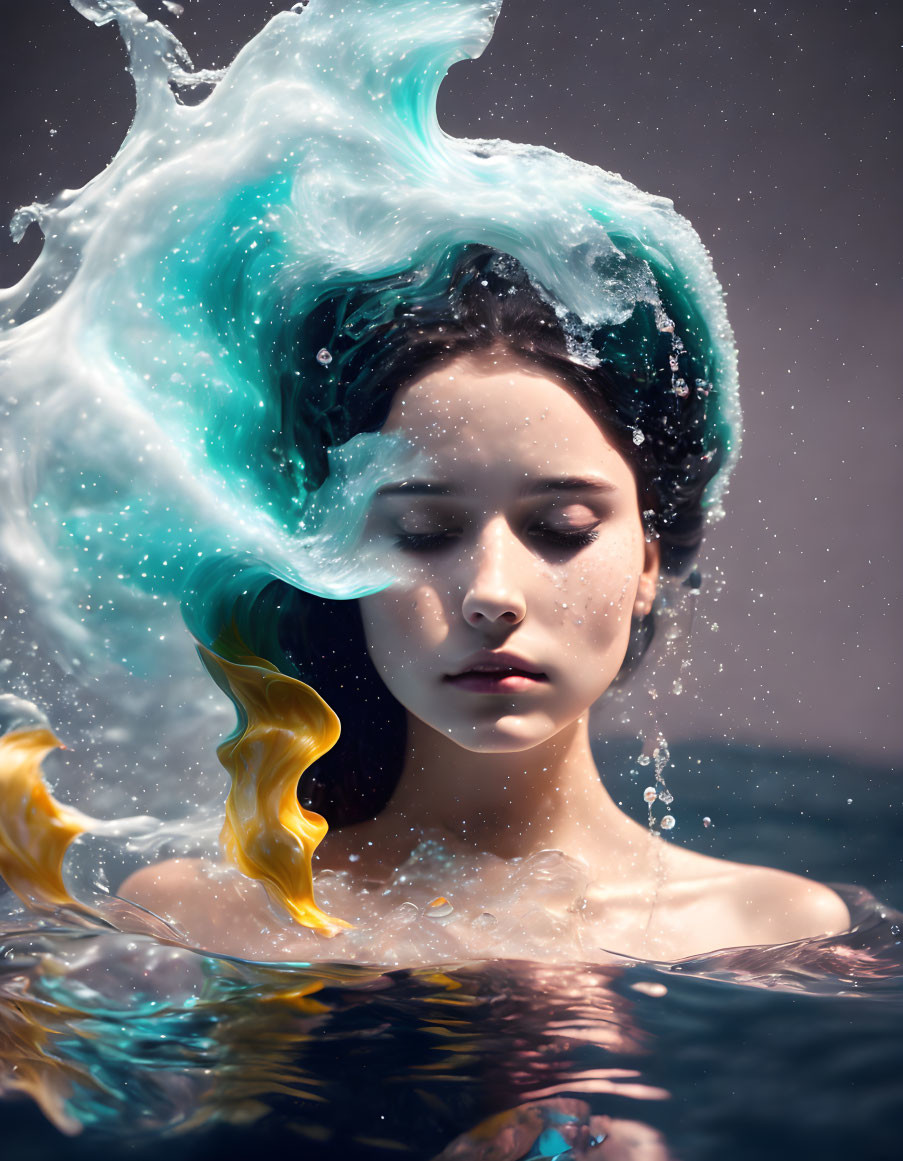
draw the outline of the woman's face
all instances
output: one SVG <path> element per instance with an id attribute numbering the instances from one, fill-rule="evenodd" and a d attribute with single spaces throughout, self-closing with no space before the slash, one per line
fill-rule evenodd
<path id="1" fill-rule="evenodd" d="M 427 468 L 380 489 L 368 514 L 366 536 L 392 558 L 403 579 L 360 602 L 369 653 L 387 687 L 412 715 L 466 749 L 480 752 L 524 750 L 547 740 L 572 723 L 608 688 L 624 660 L 633 617 L 647 614 L 654 598 L 659 559 L 657 544 L 645 541 L 636 483 L 629 463 L 569 387 L 545 372 L 522 364 L 510 353 L 470 355 L 430 371 L 396 395 L 383 430 L 401 432 L 425 457 Z"/>

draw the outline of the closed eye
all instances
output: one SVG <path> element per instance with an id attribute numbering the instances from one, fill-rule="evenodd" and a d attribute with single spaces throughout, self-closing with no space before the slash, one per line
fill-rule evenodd
<path id="1" fill-rule="evenodd" d="M 550 546 L 574 550 L 587 546 L 598 538 L 599 533 L 596 527 L 569 530 L 557 529 L 546 526 L 539 526 L 529 531 L 528 535 Z M 437 532 L 423 533 L 397 533 L 395 539 L 396 546 L 406 551 L 417 552 L 437 551 L 450 547 L 453 542 L 461 538 L 462 532 L 442 530 Z"/>
<path id="2" fill-rule="evenodd" d="M 544 527 L 533 531 L 533 535 L 541 537 L 546 543 L 560 547 L 575 549 L 586 546 L 598 539 L 599 533 L 596 527 L 566 530 Z"/>
<path id="3" fill-rule="evenodd" d="M 453 540 L 460 538 L 461 533 L 451 533 L 444 531 L 430 533 L 400 533 L 395 536 L 395 546 L 409 551 L 422 552 L 448 547 Z"/>

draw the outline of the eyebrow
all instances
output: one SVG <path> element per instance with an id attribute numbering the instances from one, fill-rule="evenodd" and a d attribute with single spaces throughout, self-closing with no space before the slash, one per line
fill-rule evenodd
<path id="1" fill-rule="evenodd" d="M 523 496 L 557 492 L 593 491 L 599 495 L 616 491 L 616 486 L 609 481 L 598 477 L 568 477 L 543 478 L 528 482 L 518 493 Z M 377 490 L 376 497 L 401 495 L 406 496 L 416 495 L 447 496 L 460 495 L 463 490 L 450 485 L 427 480 L 412 479 L 384 486 Z"/>

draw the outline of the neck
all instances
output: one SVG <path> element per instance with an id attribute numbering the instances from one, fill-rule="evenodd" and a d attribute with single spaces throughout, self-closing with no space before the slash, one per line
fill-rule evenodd
<path id="1" fill-rule="evenodd" d="M 635 852 L 641 828 L 620 812 L 603 786 L 591 752 L 586 714 L 544 743 L 520 752 L 485 753 L 466 750 L 409 714 L 407 750 L 402 775 L 391 802 L 377 820 L 380 830 L 404 842 L 405 836 L 431 828 L 439 829 L 470 848 L 508 858 L 554 848 L 598 864 L 603 849 L 615 864 L 629 847 Z"/>

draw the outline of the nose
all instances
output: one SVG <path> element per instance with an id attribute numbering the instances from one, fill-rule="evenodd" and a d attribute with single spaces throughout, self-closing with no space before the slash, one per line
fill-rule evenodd
<path id="1" fill-rule="evenodd" d="M 526 613 L 526 602 L 523 584 L 523 561 L 521 557 L 521 545 L 502 518 L 487 522 L 473 550 L 471 573 L 465 583 L 465 593 L 462 604 L 462 613 L 468 623 L 478 628 L 495 622 L 514 626 L 522 621 Z"/>

